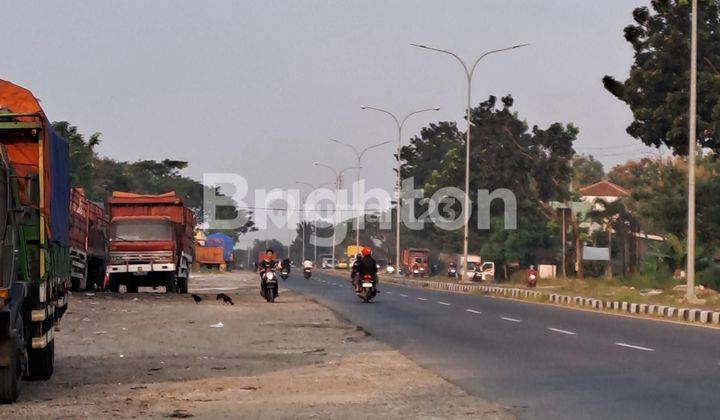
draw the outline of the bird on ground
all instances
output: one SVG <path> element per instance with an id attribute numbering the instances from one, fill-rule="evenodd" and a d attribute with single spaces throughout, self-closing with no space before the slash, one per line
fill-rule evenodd
<path id="1" fill-rule="evenodd" d="M 223 293 L 221 293 L 216 296 L 216 300 L 220 300 L 222 299 L 225 304 L 230 303 L 228 304 L 234 305 L 234 303 L 231 298 L 227 295 Z"/>
<path id="2" fill-rule="evenodd" d="M 193 294 L 191 294 L 192 297 L 196 304 L 197 304 L 202 301 L 202 299 L 199 295 Z"/>

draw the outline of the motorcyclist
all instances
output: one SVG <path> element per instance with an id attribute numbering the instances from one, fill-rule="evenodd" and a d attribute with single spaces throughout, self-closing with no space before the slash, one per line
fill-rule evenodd
<path id="1" fill-rule="evenodd" d="M 530 265 L 529 269 L 527 271 L 527 276 L 528 286 L 532 288 L 536 287 L 537 283 L 537 279 L 538 273 L 534 265 Z"/>
<path id="2" fill-rule="evenodd" d="M 351 280 L 354 287 L 355 285 L 356 291 L 358 288 L 358 284 L 357 286 L 358 280 L 358 275 L 360 263 L 362 259 L 362 255 L 359 253 L 355 255 L 355 257 L 353 263 L 351 267 Z"/>
<path id="3" fill-rule="evenodd" d="M 309 260 L 304 260 L 306 261 L 303 261 L 302 265 L 304 269 L 312 269 L 314 268 L 314 264 L 313 262 Z"/>
<path id="4" fill-rule="evenodd" d="M 374 259 L 371 254 L 371 249 L 368 247 L 363 247 L 361 250 L 361 257 L 358 267 L 357 278 L 360 279 L 364 278 L 366 276 L 370 276 L 374 283 L 377 279 L 377 263 Z M 356 281 L 356 291 L 361 292 L 361 281 Z"/>
<path id="5" fill-rule="evenodd" d="M 275 254 L 273 249 L 267 249 L 264 257 L 262 261 L 258 265 L 258 267 L 261 279 L 261 294 L 264 298 L 265 294 L 265 281 L 263 277 L 265 272 L 268 270 L 275 270 L 279 264 L 275 258 Z"/>

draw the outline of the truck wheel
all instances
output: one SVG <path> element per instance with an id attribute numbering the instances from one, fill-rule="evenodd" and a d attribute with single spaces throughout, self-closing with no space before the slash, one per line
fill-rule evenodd
<path id="1" fill-rule="evenodd" d="M 166 293 L 176 293 L 178 284 L 178 281 L 176 273 L 171 273 L 167 276 L 166 283 Z"/>
<path id="2" fill-rule="evenodd" d="M 75 277 L 72 277 L 71 279 L 71 283 L 70 290 L 74 292 L 76 292 L 80 291 L 80 285 L 81 287 L 80 281 L 81 280 Z"/>
<path id="3" fill-rule="evenodd" d="M 126 292 L 129 293 L 138 293 L 139 287 L 137 284 L 134 284 L 130 282 L 127 284 L 126 285 Z"/>
<path id="4" fill-rule="evenodd" d="M 184 294 L 188 293 L 188 279 L 186 278 L 179 278 L 177 281 L 177 293 Z"/>
<path id="5" fill-rule="evenodd" d="M 25 345 L 24 340 L 24 327 L 22 317 L 19 317 L 17 322 L 20 327 L 19 333 L 12 338 L 15 342 L 11 345 L 10 364 L 6 367 L 0 367 L 0 404 L 7 404 L 15 402 L 19 396 L 21 379 L 22 379 L 24 362 L 23 358 L 25 353 L 21 352 Z"/>
<path id="6" fill-rule="evenodd" d="M 32 380 L 47 380 L 52 376 L 54 369 L 54 339 L 45 348 L 39 349 L 28 349 L 28 378 Z"/>
<path id="7" fill-rule="evenodd" d="M 112 275 L 109 276 L 109 281 L 108 288 L 111 292 L 118 293 L 119 291 L 120 283 L 117 277 Z"/>

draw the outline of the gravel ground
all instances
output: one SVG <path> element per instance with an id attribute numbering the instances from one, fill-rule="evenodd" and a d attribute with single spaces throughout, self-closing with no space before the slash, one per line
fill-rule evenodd
<path id="1" fill-rule="evenodd" d="M 159 417 L 240 418 L 512 418 L 506 408 L 473 397 L 356 328 L 335 317 L 331 311 L 293 292 L 282 290 L 279 300 L 273 304 L 265 303 L 259 295 L 257 278 L 254 274 L 236 272 L 217 274 L 196 274 L 190 282 L 191 291 L 205 298 L 197 305 L 189 295 L 165 295 L 162 290 L 142 289 L 139 294 L 75 293 L 56 337 L 56 372 L 48 382 L 24 382 L 20 400 L 11 406 L 0 406 L 0 418 L 134 418 Z M 223 304 L 214 297 L 221 291 L 231 296 L 235 305 Z M 296 277 L 288 281 L 303 281 Z"/>

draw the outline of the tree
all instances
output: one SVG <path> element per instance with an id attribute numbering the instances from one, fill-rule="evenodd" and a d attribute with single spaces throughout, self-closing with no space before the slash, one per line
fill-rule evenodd
<path id="1" fill-rule="evenodd" d="M 504 230 L 503 207 L 495 200 L 490 207 L 491 218 L 489 231 L 474 229 L 470 230 L 470 248 L 472 253 L 483 252 L 483 258 L 493 259 L 497 263 L 517 260 L 527 262 L 532 260 L 538 249 L 549 247 L 555 235 L 550 224 L 538 207 L 539 201 L 562 200 L 569 198 L 568 186 L 571 178 L 570 160 L 574 154 L 572 143 L 577 137 L 578 130 L 571 124 L 554 123 L 545 129 L 534 126 L 530 129 L 527 123 L 519 118 L 513 110 L 513 98 L 508 95 L 498 100 L 493 95 L 471 111 L 472 126 L 470 200 L 476 200 L 476 192 L 481 189 L 492 191 L 503 188 L 511 190 L 517 198 L 518 230 Z M 415 187 L 424 188 L 426 198 L 442 187 L 454 187 L 464 190 L 465 169 L 464 165 L 465 151 L 464 136 L 453 122 L 444 122 L 422 129 L 420 137 L 416 137 L 401 151 L 403 176 L 415 175 Z M 447 231 L 434 227 L 420 234 L 440 245 L 443 252 L 460 252 L 462 230 Z M 471 202 L 470 226 L 477 226 L 478 216 L 474 210 L 475 205 Z M 460 211 L 460 203 L 456 202 L 448 209 L 456 212 Z M 419 235 L 411 231 L 410 236 Z"/>
<path id="2" fill-rule="evenodd" d="M 646 7 L 635 8 L 632 14 L 635 24 L 627 26 L 624 31 L 625 39 L 633 46 L 635 59 L 628 80 L 620 82 L 609 76 L 603 77 L 603 84 L 610 93 L 629 105 L 635 119 L 626 130 L 631 136 L 650 146 L 666 146 L 678 154 L 686 156 L 688 149 L 689 59 L 690 55 L 690 2 L 686 0 L 653 0 L 652 5 L 653 13 Z M 720 21 L 718 0 L 700 0 L 698 6 L 698 43 L 700 52 L 698 67 L 697 140 L 700 146 L 720 153 L 720 131 L 718 125 L 720 118 L 720 78 L 715 75 L 714 63 L 720 63 Z"/>
<path id="3" fill-rule="evenodd" d="M 579 188 L 601 181 L 605 175 L 602 163 L 594 158 L 592 155 L 585 155 L 581 154 L 574 157 L 572 161 L 573 185 L 575 189 Z"/>

